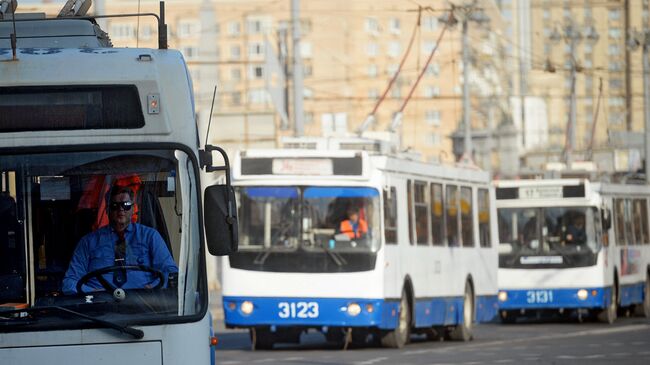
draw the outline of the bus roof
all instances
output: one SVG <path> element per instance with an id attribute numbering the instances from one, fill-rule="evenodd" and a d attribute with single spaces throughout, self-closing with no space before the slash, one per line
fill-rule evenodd
<path id="1" fill-rule="evenodd" d="M 141 142 L 180 142 L 190 145 L 197 145 L 196 128 L 182 128 L 190 123 L 195 123 L 191 81 L 183 58 L 180 52 L 173 50 L 122 48 L 18 48 L 16 60 L 12 60 L 11 49 L 0 49 L 0 93 L 22 92 L 33 89 L 88 87 L 114 85 L 128 85 L 137 87 L 141 112 L 144 117 L 144 126 L 137 129 L 118 128 L 58 130 L 54 129 L 29 132 L 3 132 L 0 136 L 0 145 L 6 147 L 61 144 L 71 145 L 78 144 Z M 150 98 L 156 98 L 158 110 L 149 110 Z M 3 106 L 0 97 L 0 111 Z M 7 109 L 12 105 L 4 105 Z"/>

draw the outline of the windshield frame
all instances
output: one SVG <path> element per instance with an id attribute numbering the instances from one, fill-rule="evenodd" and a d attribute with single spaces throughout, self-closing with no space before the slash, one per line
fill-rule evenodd
<path id="1" fill-rule="evenodd" d="M 0 147 L 0 155 L 24 155 L 107 152 L 134 151 L 179 151 L 184 152 L 188 165 L 184 173 L 190 173 L 194 186 L 188 187 L 189 198 L 195 201 L 187 207 L 196 207 L 197 213 L 193 219 L 191 213 L 187 221 L 190 230 L 197 228 L 198 232 L 191 234 L 190 240 L 198 240 L 196 252 L 198 261 L 192 264 L 193 268 L 187 267 L 185 272 L 190 273 L 196 272 L 196 288 L 199 298 L 195 304 L 199 308 L 192 314 L 185 315 L 179 312 L 172 316 L 143 312 L 137 313 L 125 319 L 117 319 L 115 323 L 133 325 L 154 325 L 195 322 L 205 317 L 208 309 L 208 289 L 206 273 L 206 259 L 202 198 L 201 170 L 195 149 L 182 143 L 168 142 L 129 142 L 127 143 L 85 144 L 73 145 L 53 145 L 22 147 Z M 83 319 L 62 321 L 57 325 L 47 325 L 42 329 L 68 329 L 97 328 L 98 324 L 93 324 Z M 36 324 L 31 324 L 26 326 L 0 326 L 0 332 L 21 332 L 32 331 L 42 328 Z M 190 242 L 186 242 L 179 247 L 190 245 Z M 97 318 L 106 320 L 103 315 Z M 61 307 L 68 308 L 65 304 Z M 178 164 L 182 161 L 177 159 Z"/>

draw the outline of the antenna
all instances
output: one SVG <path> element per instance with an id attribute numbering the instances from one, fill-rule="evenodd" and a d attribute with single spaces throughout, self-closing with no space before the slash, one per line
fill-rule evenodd
<path id="1" fill-rule="evenodd" d="M 215 100 L 217 88 L 217 86 L 215 85 L 213 93 L 212 101 L 209 118 L 206 134 L 205 145 L 207 146 L 208 143 L 209 131 L 211 123 L 212 116 Z"/>

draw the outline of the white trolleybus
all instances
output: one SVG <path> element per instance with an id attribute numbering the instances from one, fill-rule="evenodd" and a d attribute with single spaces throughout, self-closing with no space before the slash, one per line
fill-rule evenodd
<path id="1" fill-rule="evenodd" d="M 475 169 L 423 163 L 410 159 L 358 150 L 373 149 L 381 144 L 361 139 L 295 139 L 302 149 L 246 150 L 238 153 L 233 164 L 233 181 L 239 205 L 239 252 L 223 260 L 223 298 L 226 326 L 230 328 L 249 328 L 254 349 L 271 348 L 276 342 L 298 342 L 302 332 L 312 329 L 321 331 L 329 341 L 346 345 L 374 340 L 387 347 L 401 347 L 409 341 L 410 333 L 422 333 L 466 341 L 472 339 L 472 323 L 491 320 L 497 315 L 497 258 L 495 209 L 491 202 L 490 180 L 486 172 Z"/>
<path id="2" fill-rule="evenodd" d="M 224 185 L 202 189 L 200 178 L 201 168 L 228 170 L 230 166 L 212 166 L 210 152 L 214 147 L 199 151 L 191 82 L 181 53 L 167 49 L 164 37 L 159 38 L 159 49 L 111 48 L 108 37 L 91 18 L 73 15 L 47 19 L 43 14 L 17 14 L 13 23 L 13 5 L 0 1 L 2 13 L 0 24 L 0 362 L 4 365 L 39 364 L 207 364 L 214 361 L 214 341 L 208 307 L 205 240 L 212 254 L 226 254 L 236 248 L 236 215 L 228 215 L 228 204 L 234 207 L 232 187 Z M 114 211 L 131 221 L 118 251 L 118 236 L 108 222 Z M 117 186 L 128 188 L 131 194 L 119 194 L 120 201 L 133 201 L 133 205 L 113 201 L 108 191 Z M 76 257 L 84 277 L 67 280 L 72 258 Z M 67 10 L 80 15 L 88 7 L 69 0 Z M 161 3 L 160 29 L 166 34 Z M 204 228 L 202 199 L 208 223 Z"/>
<path id="3" fill-rule="evenodd" d="M 551 179 L 539 180 L 495 181 L 499 226 L 499 302 L 501 319 L 506 322 L 514 322 L 518 316 L 538 315 L 545 312 L 596 316 L 600 321 L 612 323 L 616 318 L 619 308 L 626 307 L 646 316 L 650 316 L 650 245 L 648 207 L 650 195 L 650 185 L 599 183 L 583 179 Z"/>

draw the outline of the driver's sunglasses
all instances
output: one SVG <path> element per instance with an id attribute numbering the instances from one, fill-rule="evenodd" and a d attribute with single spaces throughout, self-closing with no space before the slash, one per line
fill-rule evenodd
<path id="1" fill-rule="evenodd" d="M 132 206 L 133 206 L 133 202 L 127 201 L 123 201 L 125 202 L 110 202 L 109 206 L 110 210 L 115 211 L 120 210 L 127 211 L 131 210 Z"/>

